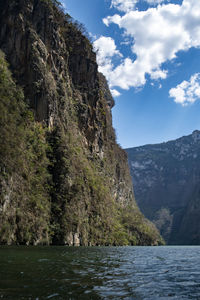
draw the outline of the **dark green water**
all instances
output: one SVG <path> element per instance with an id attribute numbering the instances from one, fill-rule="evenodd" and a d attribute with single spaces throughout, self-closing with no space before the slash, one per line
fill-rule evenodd
<path id="1" fill-rule="evenodd" d="M 33 300 L 48 299 L 150 299 L 154 300 L 159 299 L 200 299 L 200 247 L 100 247 L 88 248 L 48 247 L 0 247 L 0 299 L 11 299 L 9 300 L 21 299 Z"/>

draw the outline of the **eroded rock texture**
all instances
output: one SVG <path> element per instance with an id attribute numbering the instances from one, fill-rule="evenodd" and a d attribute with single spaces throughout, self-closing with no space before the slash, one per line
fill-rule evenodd
<path id="1" fill-rule="evenodd" d="M 77 245 L 109 245 L 138 244 L 156 244 L 161 241 L 157 231 L 141 214 L 134 199 L 131 180 L 128 169 L 126 153 L 116 144 L 114 131 L 112 125 L 111 109 L 114 103 L 104 76 L 97 71 L 96 56 L 89 41 L 81 32 L 81 26 L 74 23 L 69 16 L 64 14 L 52 1 L 32 0 L 0 0 L 0 47 L 5 55 L 17 84 L 23 88 L 25 101 L 34 114 L 35 124 L 41 124 L 45 133 L 46 152 L 49 163 L 47 168 L 49 176 L 47 181 L 48 207 L 45 232 L 40 225 L 41 213 L 34 215 L 34 205 L 30 209 L 30 218 L 38 221 L 38 228 L 34 234 L 24 236 L 21 232 L 25 226 L 18 226 L 23 222 L 22 217 L 17 217 L 17 210 L 23 210 L 23 206 L 19 205 L 19 200 L 11 200 L 13 213 L 9 217 L 9 212 L 11 205 L 7 205 L 9 195 L 13 193 L 9 179 L 18 171 L 13 171 L 3 183 L 6 192 L 2 192 L 1 204 L 4 209 L 1 217 L 6 226 L 1 235 L 2 242 L 31 243 L 35 244 L 44 242 L 56 244 Z M 32 190 L 26 196 L 26 204 L 30 201 Z M 6 224 L 11 221 L 13 225 L 7 231 Z M 15 189 L 23 188 L 23 182 L 20 187 L 15 183 Z M 30 224 L 28 232 L 32 230 Z M 19 177 L 24 175 L 18 172 Z"/>

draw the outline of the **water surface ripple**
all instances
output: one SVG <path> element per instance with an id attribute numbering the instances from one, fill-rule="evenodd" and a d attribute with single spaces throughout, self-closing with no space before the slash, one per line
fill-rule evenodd
<path id="1" fill-rule="evenodd" d="M 159 299 L 163 300 L 168 299 L 193 299 L 200 300 L 200 246 L 191 246 L 141 247 L 82 247 L 78 248 L 60 247 L 10 247 L 4 246 L 0 248 L 0 299 L 8 299 L 12 300 L 19 299 L 35 300 L 48 299 L 117 299 L 155 300 Z"/>

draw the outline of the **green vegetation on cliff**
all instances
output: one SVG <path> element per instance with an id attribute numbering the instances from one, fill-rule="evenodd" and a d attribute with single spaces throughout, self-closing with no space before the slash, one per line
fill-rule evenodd
<path id="1" fill-rule="evenodd" d="M 39 240 L 42 242 L 48 240 L 49 223 L 50 201 L 48 190 L 49 181 L 48 160 L 46 156 L 47 146 L 45 139 L 45 132 L 41 125 L 33 120 L 33 115 L 27 108 L 25 104 L 22 90 L 18 88 L 14 82 L 8 69 L 2 52 L 0 52 L 0 146 L 0 188 L 0 243 L 33 243 Z"/>
<path id="2" fill-rule="evenodd" d="M 0 186 L 0 243 L 37 244 L 96 245 L 151 245 L 163 243 L 157 231 L 141 214 L 135 202 L 125 152 L 116 144 L 110 109 L 114 104 L 105 79 L 97 70 L 96 57 L 89 40 L 83 36 L 79 27 L 75 24 L 52 2 L 39 0 L 24 0 L 8 2 L 5 0 L 1 2 L 0 23 L 3 27 L 0 36 L 0 47 L 5 53 L 17 85 L 13 81 L 2 52 L 0 66 L 0 109 L 0 165 L 1 169 Z M 18 85 L 23 86 L 23 92 Z"/>

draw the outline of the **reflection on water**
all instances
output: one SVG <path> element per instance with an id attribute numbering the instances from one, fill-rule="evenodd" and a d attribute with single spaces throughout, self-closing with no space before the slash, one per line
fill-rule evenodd
<path id="1" fill-rule="evenodd" d="M 159 299 L 193 299 L 200 300 L 200 247 L 174 247 L 170 246 L 166 247 L 96 247 L 92 248 L 86 247 L 77 248 L 61 247 L 3 247 L 0 247 L 0 299 L 11 299 L 9 300 L 22 299 L 38 300 L 45 299 L 96 299 L 150 299 L 154 300 Z"/>

